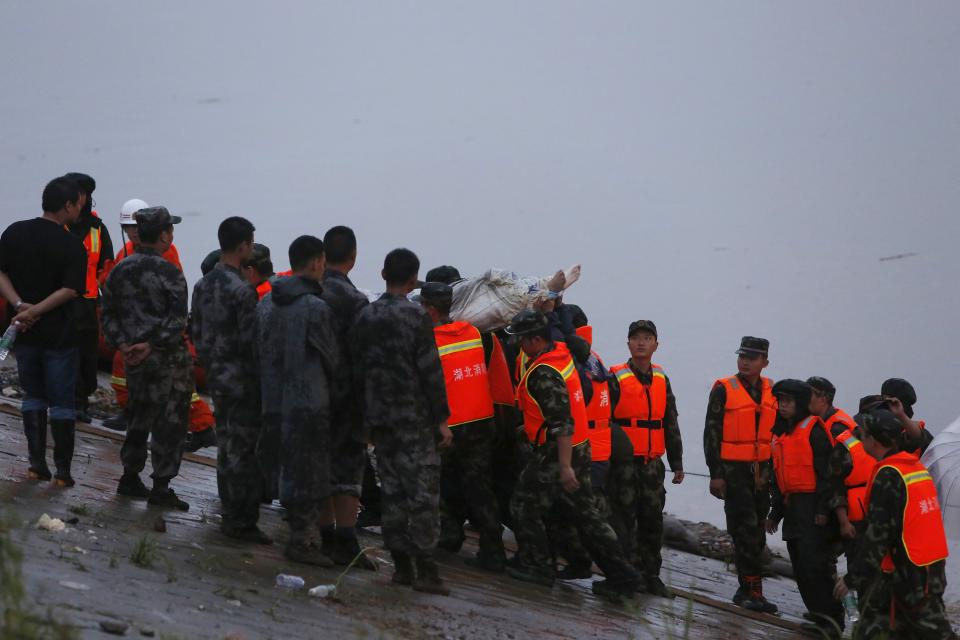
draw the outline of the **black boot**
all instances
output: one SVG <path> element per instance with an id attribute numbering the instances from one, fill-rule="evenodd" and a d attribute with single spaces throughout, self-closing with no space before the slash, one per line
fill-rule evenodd
<path id="1" fill-rule="evenodd" d="M 395 568 L 392 578 L 392 582 L 396 584 L 409 586 L 413 584 L 414 578 L 414 571 L 412 561 L 410 555 L 405 552 L 397 551 L 390 551 L 391 555 L 394 562 Z"/>
<path id="2" fill-rule="evenodd" d="M 42 480 L 50 480 L 52 476 L 46 461 L 47 423 L 47 410 L 35 410 L 22 413 L 25 434 L 27 439 L 29 464 L 28 475 L 31 479 Z"/>
<path id="3" fill-rule="evenodd" d="M 450 590 L 444 584 L 439 576 L 438 568 L 435 562 L 432 558 L 424 556 L 418 556 L 416 559 L 416 577 L 413 582 L 413 590 L 441 595 L 450 595 Z"/>
<path id="4" fill-rule="evenodd" d="M 75 422 L 71 420 L 51 420 L 51 427 L 54 443 L 54 460 L 56 469 L 55 482 L 58 487 L 73 487 L 75 483 L 71 475 L 71 464 L 74 453 L 75 443 Z"/>

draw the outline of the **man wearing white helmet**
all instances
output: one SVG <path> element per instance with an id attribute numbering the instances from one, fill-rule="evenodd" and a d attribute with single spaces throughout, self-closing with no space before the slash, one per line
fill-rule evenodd
<path id="1" fill-rule="evenodd" d="M 139 245 L 139 236 L 137 230 L 137 224 L 133 216 L 137 211 L 150 207 L 147 203 L 140 199 L 135 198 L 127 201 L 123 204 L 120 217 L 120 223 L 123 234 L 129 239 L 116 255 L 116 262 L 134 253 L 137 245 Z M 171 244 L 170 248 L 161 256 L 175 265 L 183 272 L 178 250 Z"/>

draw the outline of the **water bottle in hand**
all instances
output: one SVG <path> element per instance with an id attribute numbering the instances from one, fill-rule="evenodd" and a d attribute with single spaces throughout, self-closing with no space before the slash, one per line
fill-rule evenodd
<path id="1" fill-rule="evenodd" d="M 302 577 L 285 574 L 279 574 L 276 578 L 276 585 L 279 587 L 291 589 L 300 589 L 305 586 L 305 582 Z"/>
<path id="2" fill-rule="evenodd" d="M 857 622 L 859 618 L 858 602 L 856 594 L 852 592 L 848 592 L 846 596 L 842 600 L 847 622 L 852 624 Z"/>
<path id="3" fill-rule="evenodd" d="M 20 322 L 15 322 L 10 324 L 0 339 L 0 361 L 5 360 L 9 354 L 9 352 L 16 338 Z"/>

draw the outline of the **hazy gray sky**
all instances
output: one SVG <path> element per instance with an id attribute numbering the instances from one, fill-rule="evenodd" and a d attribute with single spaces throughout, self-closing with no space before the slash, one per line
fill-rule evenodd
<path id="1" fill-rule="evenodd" d="M 840 387 L 839 402 L 849 409 L 890 375 L 908 377 L 919 389 L 918 413 L 938 429 L 957 416 L 957 204 L 960 199 L 960 4 L 955 2 L 673 3 L 606 2 L 228 3 L 30 2 L 8 0 L 0 6 L 0 182 L 2 223 L 36 214 L 44 182 L 68 170 L 85 171 L 97 177 L 97 207 L 114 229 L 122 201 L 136 196 L 185 216 L 175 235 L 191 282 L 225 215 L 246 215 L 283 269 L 287 244 L 299 233 L 321 234 L 334 223 L 354 226 L 361 241 L 356 283 L 376 289 L 383 254 L 401 244 L 416 250 L 427 267 L 450 262 L 469 275 L 493 265 L 536 274 L 581 261 L 585 276 L 568 295 L 591 315 L 600 354 L 610 363 L 624 357 L 625 327 L 632 318 L 652 318 L 661 329 L 660 361 L 671 376 L 679 399 L 689 470 L 703 470 L 700 439 L 707 392 L 713 379 L 735 370 L 733 351 L 744 333 L 770 337 L 772 377 L 826 375 Z M 879 258 L 909 251 L 919 255 L 889 262 Z"/>

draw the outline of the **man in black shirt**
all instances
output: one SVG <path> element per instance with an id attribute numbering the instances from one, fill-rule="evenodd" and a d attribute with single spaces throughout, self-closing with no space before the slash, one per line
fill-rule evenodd
<path id="1" fill-rule="evenodd" d="M 51 181 L 44 190 L 42 198 L 44 216 L 11 224 L 0 237 L 0 293 L 13 307 L 16 314 L 12 321 L 20 329 L 14 346 L 20 383 L 25 392 L 22 411 L 30 463 L 29 477 L 48 481 L 52 477 L 46 461 L 47 409 L 53 436 L 57 486 L 73 486 L 70 468 L 74 447 L 75 409 L 75 387 L 77 368 L 77 342 L 72 302 L 83 289 L 85 273 L 85 254 L 83 244 L 64 227 L 77 220 L 86 203 L 86 196 L 72 180 L 62 177 Z"/>

